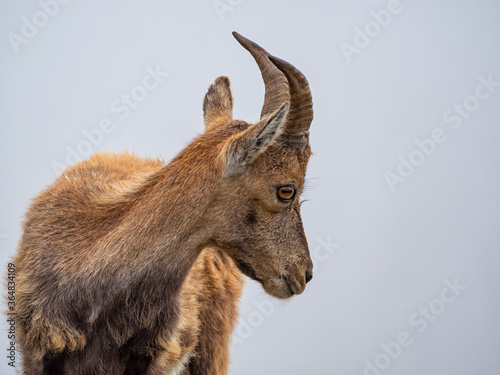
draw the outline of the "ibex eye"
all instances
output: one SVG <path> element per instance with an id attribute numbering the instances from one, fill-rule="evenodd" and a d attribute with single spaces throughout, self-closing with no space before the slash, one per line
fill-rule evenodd
<path id="1" fill-rule="evenodd" d="M 286 202 L 290 201 L 294 196 L 296 191 L 295 188 L 288 186 L 284 186 L 279 188 L 277 194 L 279 199 Z"/>

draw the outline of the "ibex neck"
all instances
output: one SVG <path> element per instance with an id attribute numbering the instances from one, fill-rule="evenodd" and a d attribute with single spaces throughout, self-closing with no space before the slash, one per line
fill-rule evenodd
<path id="1" fill-rule="evenodd" d="M 205 158 L 196 157 L 196 153 L 192 156 L 186 150 L 169 164 L 153 175 L 134 194 L 131 200 L 131 205 L 124 221 L 129 239 L 135 243 L 134 250 L 138 268 L 146 264 L 150 267 L 161 267 L 165 273 L 169 272 L 180 277 L 184 277 L 201 250 L 207 245 L 210 238 L 210 229 L 207 222 L 203 219 L 215 196 L 219 179 L 219 175 L 215 169 L 214 164 Z"/>
<path id="2" fill-rule="evenodd" d="M 168 165 L 153 174 L 137 188 L 113 204 L 110 210 L 116 210 L 117 221 L 110 224 L 106 236 L 99 241 L 98 249 L 94 254 L 94 269 L 100 268 L 99 274 L 111 276 L 99 279 L 101 287 L 110 295 L 104 300 L 100 311 L 112 311 L 120 316 L 122 320 L 103 318 L 120 322 L 130 322 L 140 316 L 144 325 L 155 327 L 137 342 L 145 341 L 154 346 L 154 337 L 147 336 L 161 330 L 163 335 L 168 335 L 176 324 L 178 313 L 178 297 L 183 283 L 191 267 L 210 237 L 209 230 L 203 220 L 217 191 L 218 177 L 213 161 L 194 157 L 185 150 Z M 126 306 L 117 312 L 108 306 Z M 143 333 L 132 331 L 128 333 L 131 338 Z M 115 282 L 110 289 L 110 278 Z"/>

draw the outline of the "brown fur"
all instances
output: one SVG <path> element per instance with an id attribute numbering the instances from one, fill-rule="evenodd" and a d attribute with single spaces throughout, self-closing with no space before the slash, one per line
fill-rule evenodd
<path id="1" fill-rule="evenodd" d="M 277 140 L 286 129 L 287 102 L 254 125 L 232 120 L 233 101 L 228 78 L 219 77 L 210 88 L 204 102 L 205 133 L 196 138 L 168 164 L 127 154 L 99 154 L 66 170 L 51 186 L 34 198 L 23 225 L 23 234 L 15 260 L 17 271 L 17 333 L 25 374 L 176 374 L 187 364 L 190 375 L 227 373 L 230 336 L 237 317 L 237 304 L 242 288 L 242 272 L 261 283 L 267 292 L 278 298 L 288 298 L 303 291 L 311 273 L 312 266 L 299 212 L 299 200 L 310 151 L 309 146 L 290 145 Z M 277 190 L 283 185 L 296 187 L 294 199 L 285 202 L 278 199 Z"/>

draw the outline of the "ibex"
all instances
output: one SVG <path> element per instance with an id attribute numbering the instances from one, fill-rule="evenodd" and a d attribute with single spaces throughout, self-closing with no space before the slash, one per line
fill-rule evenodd
<path id="1" fill-rule="evenodd" d="M 254 124 L 232 119 L 233 99 L 228 78 L 220 77 L 210 86 L 203 102 L 205 132 L 196 138 L 169 163 L 123 154 L 98 154 L 67 169 L 51 186 L 34 198 L 23 224 L 23 233 L 15 260 L 16 269 L 17 335 L 25 374 L 113 375 L 118 374 L 226 374 L 229 360 L 228 349 L 237 314 L 237 304 L 242 288 L 242 273 L 261 283 L 267 293 L 282 300 L 301 293 L 312 276 L 312 264 L 301 219 L 299 197 L 303 189 L 307 163 L 311 153 L 308 138 L 313 112 L 310 88 L 303 74 L 292 65 L 269 54 L 253 42 L 234 32 L 239 43 L 251 53 L 260 68 L 265 85 L 265 97 L 260 120 Z"/>

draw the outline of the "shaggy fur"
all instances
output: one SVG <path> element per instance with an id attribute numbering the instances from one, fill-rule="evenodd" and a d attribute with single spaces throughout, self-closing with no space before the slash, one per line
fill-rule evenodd
<path id="1" fill-rule="evenodd" d="M 23 225 L 23 233 L 16 258 L 16 325 L 25 374 L 117 375 L 126 374 L 226 374 L 229 361 L 228 351 L 230 338 L 237 316 L 237 304 L 243 283 L 240 271 L 261 283 L 267 292 L 278 298 L 288 298 L 303 291 L 312 274 L 312 265 L 299 211 L 299 197 L 302 190 L 310 149 L 308 145 L 295 145 L 280 141 L 280 135 L 287 132 L 288 103 L 284 103 L 254 125 L 232 119 L 233 101 L 228 79 L 220 76 L 209 89 L 204 102 L 205 133 L 195 139 L 168 164 L 128 154 L 99 154 L 68 169 L 50 186 L 33 200 Z M 293 187 L 297 192 L 291 200 L 281 200 L 276 193 L 281 186 Z"/>

